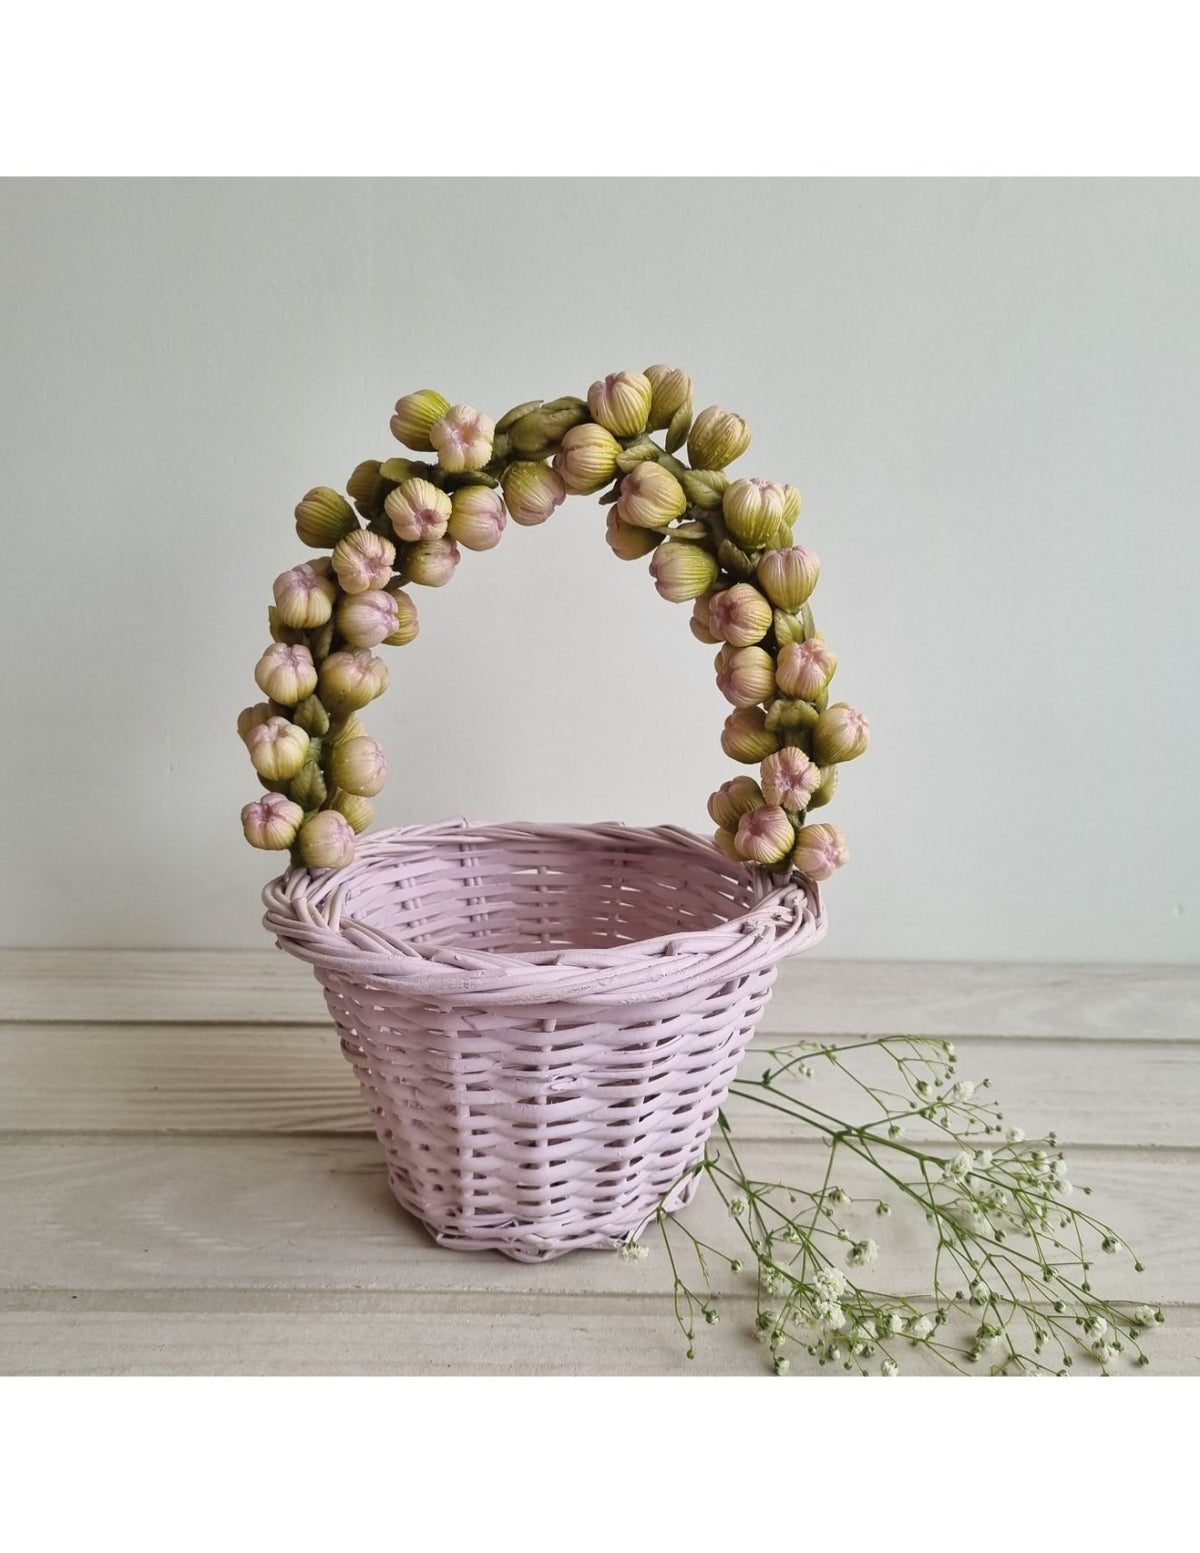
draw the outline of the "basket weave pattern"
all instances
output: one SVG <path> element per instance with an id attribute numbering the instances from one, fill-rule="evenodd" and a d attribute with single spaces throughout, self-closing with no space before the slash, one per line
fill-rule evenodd
<path id="1" fill-rule="evenodd" d="M 266 925 L 283 948 L 312 964 L 372 1113 L 395 1196 L 443 1246 L 499 1250 L 518 1260 L 541 1260 L 581 1247 L 614 1247 L 630 1237 L 668 1194 L 672 1208 L 686 1203 L 698 1177 L 691 1176 L 784 957 L 822 938 L 826 925 L 816 886 L 731 864 L 703 838 L 675 828 L 511 824 L 478 828 L 458 822 L 378 832 L 360 839 L 354 865 L 340 872 L 293 869 L 266 887 Z"/>

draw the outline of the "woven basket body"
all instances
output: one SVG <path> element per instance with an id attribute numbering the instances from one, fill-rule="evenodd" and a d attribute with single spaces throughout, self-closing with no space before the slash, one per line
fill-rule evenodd
<path id="1" fill-rule="evenodd" d="M 293 869 L 266 887 L 266 922 L 282 947 L 312 964 L 372 1113 L 395 1195 L 443 1246 L 497 1249 L 519 1260 L 540 1260 L 582 1247 L 614 1247 L 631 1236 L 664 1199 L 675 1208 L 689 1200 L 707 1137 L 785 955 L 817 943 L 826 926 L 816 887 L 730 864 L 707 840 L 674 828 L 642 830 L 618 826 L 472 826 L 458 822 L 380 832 L 360 839 L 352 867 L 339 873 Z"/>

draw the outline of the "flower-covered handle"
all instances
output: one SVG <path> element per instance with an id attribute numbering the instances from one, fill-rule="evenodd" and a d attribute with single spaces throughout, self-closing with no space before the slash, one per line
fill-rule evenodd
<path id="1" fill-rule="evenodd" d="M 692 417 L 693 382 L 680 370 L 658 365 L 597 380 L 586 397 L 520 404 L 497 421 L 428 389 L 405 395 L 396 405 L 390 430 L 407 449 L 437 457 L 359 463 L 346 484 L 351 503 L 327 486 L 311 490 L 295 508 L 297 532 L 306 545 L 331 552 L 279 575 L 268 619 L 272 641 L 255 668 L 255 680 L 267 699 L 242 711 L 237 727 L 267 793 L 241 811 L 244 835 L 257 848 L 292 851 L 293 862 L 327 870 L 348 866 L 387 775 L 384 754 L 357 714 L 388 687 L 388 667 L 372 648 L 410 644 L 418 633 L 417 609 L 405 585 L 438 587 L 451 580 L 464 548 L 484 552 L 499 543 L 507 518 L 531 527 L 548 519 L 568 494 L 605 494 L 608 546 L 623 560 L 649 556 L 658 594 L 673 602 L 694 602 L 690 629 L 699 641 L 716 646 L 716 682 L 733 707 L 720 741 L 727 756 L 761 770 L 726 781 L 708 800 L 718 848 L 733 860 L 826 880 L 849 856 L 840 828 L 804 820 L 833 796 L 840 766 L 868 748 L 868 720 L 846 703 L 829 704 L 829 686 L 838 661 L 815 628 L 809 601 L 820 571 L 816 555 L 793 540 L 801 499 L 794 487 L 756 478 L 731 479 L 724 470 L 750 446 L 750 428 L 740 417 L 714 406 Z"/>

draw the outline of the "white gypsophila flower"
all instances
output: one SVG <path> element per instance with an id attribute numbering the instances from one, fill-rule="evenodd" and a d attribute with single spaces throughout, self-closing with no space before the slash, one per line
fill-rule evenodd
<path id="1" fill-rule="evenodd" d="M 1019 1128 L 1010 1128 L 1006 1134 L 1006 1141 L 1010 1144 L 1019 1144 L 1025 1140 L 1025 1134 L 1023 1130 Z"/>
<path id="2" fill-rule="evenodd" d="M 845 1291 L 847 1287 L 847 1279 L 839 1268 L 829 1265 L 816 1272 L 813 1279 L 814 1287 L 831 1298 L 838 1299 Z"/>
<path id="3" fill-rule="evenodd" d="M 989 1149 L 985 1149 L 976 1152 L 974 1162 L 975 1166 L 980 1169 L 988 1169 L 993 1163 L 993 1152 Z"/>
<path id="4" fill-rule="evenodd" d="M 1086 1334 L 1094 1339 L 1102 1339 L 1108 1331 L 1108 1324 L 1105 1318 L 1097 1315 L 1089 1318 L 1084 1322 L 1083 1329 Z"/>
<path id="5" fill-rule="evenodd" d="M 909 1324 L 908 1333 L 914 1338 L 922 1341 L 932 1335 L 935 1328 L 934 1322 L 927 1315 L 922 1315 L 914 1320 Z"/>
<path id="6" fill-rule="evenodd" d="M 896 1335 L 902 1332 L 904 1324 L 904 1318 L 901 1312 L 893 1309 L 881 1313 L 887 1332 L 892 1335 Z"/>
<path id="7" fill-rule="evenodd" d="M 778 1375 L 785 1375 L 790 1371 L 791 1367 L 790 1360 L 782 1356 L 777 1356 L 774 1361 L 774 1372 Z"/>
<path id="8" fill-rule="evenodd" d="M 882 1362 L 880 1368 L 880 1375 L 885 1378 L 890 1378 L 896 1376 L 899 1372 L 899 1366 L 892 1358 L 885 1358 Z"/>
<path id="9" fill-rule="evenodd" d="M 849 1265 L 856 1267 L 865 1266 L 877 1260 L 879 1249 L 877 1243 L 869 1237 L 862 1240 L 854 1242 L 847 1255 L 847 1261 Z"/>
<path id="10" fill-rule="evenodd" d="M 627 1261 L 636 1262 L 644 1259 L 648 1254 L 648 1248 L 643 1244 L 637 1241 L 628 1241 L 621 1248 L 621 1258 Z"/>
<path id="11" fill-rule="evenodd" d="M 1091 1345 L 1091 1352 L 1103 1363 L 1108 1363 L 1115 1357 L 1118 1351 L 1112 1344 L 1102 1340 L 1098 1340 Z"/>
<path id="12" fill-rule="evenodd" d="M 738 1197 L 731 1200 L 729 1204 L 729 1213 L 736 1218 L 744 1215 L 747 1210 L 747 1204 L 745 1199 Z"/>
<path id="13" fill-rule="evenodd" d="M 835 1186 L 828 1192 L 828 1201 L 835 1206 L 843 1206 L 849 1204 L 851 1201 L 850 1195 L 840 1186 Z"/>
<path id="14" fill-rule="evenodd" d="M 1065 1178 L 1067 1171 L 1067 1164 L 1064 1158 L 1058 1158 L 1053 1161 L 1050 1167 L 1052 1174 L 1060 1179 Z"/>
<path id="15" fill-rule="evenodd" d="M 1157 1315 L 1155 1308 L 1147 1305 L 1140 1305 L 1133 1311 L 1133 1320 L 1142 1325 L 1150 1325 L 1156 1321 Z"/>
<path id="16" fill-rule="evenodd" d="M 962 1149 L 953 1158 L 945 1168 L 945 1173 L 958 1179 L 965 1180 L 969 1174 L 974 1162 L 972 1153 Z"/>
<path id="17" fill-rule="evenodd" d="M 953 1102 L 958 1102 L 970 1100 L 974 1094 L 976 1086 L 973 1081 L 965 1080 L 960 1080 L 953 1085 L 949 1092 L 948 1099 Z"/>

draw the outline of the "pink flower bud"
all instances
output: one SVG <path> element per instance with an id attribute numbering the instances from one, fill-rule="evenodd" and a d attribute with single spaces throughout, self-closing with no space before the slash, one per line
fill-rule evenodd
<path id="1" fill-rule="evenodd" d="M 341 813 L 331 809 L 322 811 L 310 817 L 302 826 L 298 838 L 298 847 L 302 860 L 310 869 L 342 869 L 354 860 L 354 833 L 349 823 Z"/>
<path id="2" fill-rule="evenodd" d="M 501 478 L 504 498 L 514 522 L 523 526 L 536 526 L 547 520 L 565 499 L 566 489 L 562 476 L 544 463 L 533 461 L 518 461 L 508 466 Z"/>
<path id="3" fill-rule="evenodd" d="M 762 789 L 767 803 L 778 805 L 789 811 L 798 813 L 807 808 L 812 795 L 820 785 L 822 773 L 803 751 L 795 747 L 786 747 L 764 759 L 761 766 Z"/>
<path id="4" fill-rule="evenodd" d="M 358 522 L 350 506 L 339 493 L 327 487 L 317 487 L 307 493 L 295 509 L 297 533 L 303 542 L 315 548 L 332 548 L 345 536 L 357 529 Z"/>
<path id="5" fill-rule="evenodd" d="M 489 550 L 498 544 L 506 525 L 506 515 L 503 501 L 498 491 L 486 485 L 464 487 L 454 493 L 449 528 L 450 537 L 470 550 L 480 552 Z"/>
<path id="6" fill-rule="evenodd" d="M 292 706 L 303 700 L 314 692 L 317 686 L 317 673 L 308 646 L 277 642 L 267 648 L 256 665 L 254 677 L 259 688 L 274 701 L 282 705 Z"/>
<path id="7" fill-rule="evenodd" d="M 682 486 L 672 473 L 651 459 L 635 465 L 622 479 L 616 510 L 622 520 L 633 525 L 658 530 L 666 528 L 686 511 L 687 499 Z"/>
<path id="8" fill-rule="evenodd" d="M 492 457 L 494 433 L 494 424 L 492 420 L 468 405 L 456 404 L 432 427 L 429 434 L 431 443 L 436 450 L 441 467 L 448 472 L 458 472 L 482 469 Z"/>
<path id="9" fill-rule="evenodd" d="M 621 451 L 620 445 L 604 427 L 593 424 L 581 424 L 567 431 L 554 458 L 554 467 L 561 477 L 567 491 L 576 494 L 589 494 L 598 491 L 612 479 L 617 471 L 617 459 Z"/>
<path id="10" fill-rule="evenodd" d="M 244 743 L 251 728 L 262 725 L 273 715 L 270 706 L 264 701 L 244 709 L 238 714 L 237 725 L 238 733 Z"/>
<path id="11" fill-rule="evenodd" d="M 709 621 L 709 613 L 712 600 L 715 595 L 711 590 L 697 598 L 694 602 L 690 626 L 691 633 L 699 641 L 707 645 L 716 645 L 721 640 L 712 633 Z"/>
<path id="12" fill-rule="evenodd" d="M 644 375 L 651 385 L 652 396 L 646 429 L 652 431 L 670 427 L 673 420 L 682 425 L 682 419 L 690 419 L 693 401 L 693 384 L 689 376 L 680 369 L 658 364 L 646 368 Z"/>
<path id="13" fill-rule="evenodd" d="M 245 737 L 253 767 L 265 781 L 289 781 L 298 774 L 304 764 L 309 748 L 309 736 L 305 731 L 281 717 L 274 717 L 250 729 Z"/>
<path id="14" fill-rule="evenodd" d="M 319 672 L 319 692 L 322 703 L 338 718 L 367 705 L 386 690 L 389 682 L 389 672 L 385 662 L 364 649 L 334 652 L 322 662 Z"/>
<path id="15" fill-rule="evenodd" d="M 781 862 L 792 849 L 796 832 L 782 807 L 767 805 L 744 814 L 738 822 L 736 837 L 737 850 L 744 859 L 766 867 Z"/>
<path id="16" fill-rule="evenodd" d="M 721 749 L 730 758 L 746 764 L 756 764 L 780 748 L 779 736 L 767 727 L 766 715 L 760 705 L 739 708 L 726 718 L 721 737 Z"/>
<path id="17" fill-rule="evenodd" d="M 606 541 L 609 547 L 618 558 L 625 560 L 638 559 L 655 549 L 663 539 L 660 533 L 624 522 L 618 515 L 614 507 L 610 507 L 606 521 Z"/>
<path id="18" fill-rule="evenodd" d="M 794 870 L 817 882 L 825 880 L 849 861 L 849 850 L 843 833 L 835 824 L 807 824 L 799 832 L 791 859 Z"/>
<path id="19" fill-rule="evenodd" d="M 458 547 L 454 540 L 447 538 L 423 541 L 408 551 L 404 561 L 404 572 L 405 580 L 422 586 L 441 587 L 450 581 L 461 558 Z"/>
<path id="20" fill-rule="evenodd" d="M 301 564 L 279 575 L 273 586 L 273 592 L 280 621 L 287 627 L 298 630 L 311 629 L 322 625 L 331 618 L 333 603 L 336 596 L 336 586 L 328 576 L 319 574 L 310 564 Z"/>
<path id="21" fill-rule="evenodd" d="M 333 568 L 344 591 L 349 594 L 358 594 L 373 588 L 382 588 L 390 578 L 396 554 L 394 545 L 387 539 L 369 530 L 361 529 L 339 541 L 333 553 Z"/>
<path id="22" fill-rule="evenodd" d="M 739 776 L 723 783 L 719 789 L 710 796 L 707 805 L 708 814 L 718 826 L 730 831 L 735 831 L 742 816 L 764 805 L 764 795 L 757 782 L 747 776 Z"/>
<path id="23" fill-rule="evenodd" d="M 588 392 L 588 407 L 595 422 L 617 437 L 629 438 L 645 430 L 652 405 L 653 391 L 649 380 L 642 372 L 617 372 L 593 383 Z"/>
<path id="24" fill-rule="evenodd" d="M 411 478 L 404 481 L 387 495 L 384 505 L 386 515 L 397 538 L 403 541 L 412 542 L 441 537 L 447 530 L 452 508 L 450 498 L 429 481 L 419 478 Z"/>
<path id="25" fill-rule="evenodd" d="M 720 639 L 736 647 L 748 646 L 761 641 L 771 627 L 773 615 L 769 602 L 751 584 L 739 583 L 714 595 L 709 608 L 708 624 L 711 631 Z"/>
<path id="26" fill-rule="evenodd" d="M 713 405 L 701 411 L 691 429 L 687 442 L 689 462 L 695 470 L 721 470 L 738 458 L 750 445 L 751 435 L 749 426 L 741 417 Z"/>
<path id="27" fill-rule="evenodd" d="M 411 598 L 400 586 L 398 582 L 392 582 L 386 590 L 395 600 L 397 611 L 397 623 L 392 633 L 384 638 L 384 645 L 394 646 L 407 645 L 415 639 L 419 632 L 419 623 L 417 607 Z"/>
<path id="28" fill-rule="evenodd" d="M 816 586 L 821 564 L 813 551 L 797 545 L 788 549 L 768 551 L 760 557 L 757 566 L 757 574 L 760 585 L 769 599 L 780 608 L 789 612 L 797 610 L 809 597 Z"/>
<path id="29" fill-rule="evenodd" d="M 777 663 L 777 680 L 779 688 L 784 695 L 808 700 L 814 700 L 828 685 L 836 668 L 837 658 L 821 638 L 813 638 L 806 641 L 789 643 L 780 650 Z"/>
<path id="30" fill-rule="evenodd" d="M 392 433 L 403 445 L 415 451 L 429 452 L 434 448 L 430 436 L 432 429 L 450 410 L 450 403 L 433 389 L 424 389 L 404 396 L 397 401 L 391 423 Z"/>
<path id="31" fill-rule="evenodd" d="M 723 695 L 736 707 L 751 707 L 772 697 L 775 689 L 774 663 L 769 654 L 760 647 L 749 646 L 741 648 L 725 648 L 718 656 L 717 683 Z"/>
<path id="32" fill-rule="evenodd" d="M 383 751 L 377 740 L 361 735 L 338 743 L 333 748 L 331 759 L 331 773 L 336 786 L 345 792 L 359 796 L 372 797 L 381 791 L 385 783 L 387 768 Z"/>
<path id="33" fill-rule="evenodd" d="M 725 522 L 734 540 L 746 550 L 757 550 L 770 543 L 776 536 L 783 516 L 784 498 L 782 487 L 774 482 L 760 479 L 738 479 L 724 492 L 722 506 Z"/>
<path id="34" fill-rule="evenodd" d="M 254 847 L 269 850 L 280 850 L 290 847 L 302 823 L 304 812 L 301 806 L 282 794 L 268 793 L 259 800 L 245 805 L 240 814 L 245 839 Z"/>
<path id="35" fill-rule="evenodd" d="M 650 564 L 650 571 L 655 580 L 656 589 L 660 596 L 672 602 L 690 602 L 711 587 L 716 580 L 719 570 L 716 560 L 710 552 L 693 543 L 667 541 L 656 550 Z"/>
<path id="36" fill-rule="evenodd" d="M 383 642 L 400 627 L 397 600 L 389 591 L 372 590 L 368 592 L 344 597 L 339 605 L 337 615 L 337 629 L 351 648 L 370 648 Z"/>
<path id="37" fill-rule="evenodd" d="M 820 765 L 843 763 L 856 758 L 868 748 L 870 736 L 869 722 L 865 716 L 845 702 L 835 704 L 820 714 L 812 735 L 813 756 Z"/>

